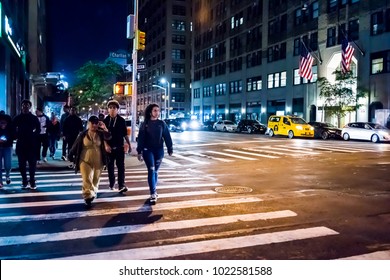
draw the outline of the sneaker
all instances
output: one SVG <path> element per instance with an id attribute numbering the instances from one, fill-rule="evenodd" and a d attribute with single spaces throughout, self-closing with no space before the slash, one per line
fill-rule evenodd
<path id="1" fill-rule="evenodd" d="M 65 157 L 64 155 L 60 158 L 64 161 L 67 161 L 66 155 Z"/>
<path id="2" fill-rule="evenodd" d="M 105 164 L 103 167 L 103 171 L 107 171 L 107 166 Z"/>
<path id="3" fill-rule="evenodd" d="M 43 163 L 39 160 L 38 162 L 37 160 L 37 165 L 39 165 Z"/>
<path id="4" fill-rule="evenodd" d="M 156 193 L 155 193 L 151 195 L 150 200 L 149 198 L 150 203 L 156 203 L 158 198 L 158 194 Z"/>
<path id="5" fill-rule="evenodd" d="M 24 189 L 29 189 L 30 187 L 27 182 L 23 182 L 21 188 Z"/>
<path id="6" fill-rule="evenodd" d="M 123 186 L 119 187 L 119 188 L 118 192 L 121 193 L 127 192 L 128 190 L 126 186 Z"/>
<path id="7" fill-rule="evenodd" d="M 53 156 L 55 155 L 51 156 L 52 160 L 55 160 L 55 156 Z"/>
<path id="8" fill-rule="evenodd" d="M 110 190 L 114 190 L 114 186 L 111 186 L 110 184 L 109 188 Z"/>
<path id="9" fill-rule="evenodd" d="M 43 159 L 43 162 L 47 162 L 47 158 L 45 156 Z"/>
<path id="10" fill-rule="evenodd" d="M 7 176 L 6 179 L 6 183 L 8 186 L 11 182 L 11 180 L 9 176 Z"/>
<path id="11" fill-rule="evenodd" d="M 85 199 L 85 204 L 87 207 L 91 207 L 92 203 L 92 201 L 96 198 L 94 197 L 90 198 Z"/>
<path id="12" fill-rule="evenodd" d="M 29 188 L 33 190 L 36 190 L 37 188 L 35 181 L 34 182 L 30 182 L 30 187 Z"/>

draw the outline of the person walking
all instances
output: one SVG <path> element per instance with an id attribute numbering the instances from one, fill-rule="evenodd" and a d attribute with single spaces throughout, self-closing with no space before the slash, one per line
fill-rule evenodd
<path id="1" fill-rule="evenodd" d="M 63 109 L 64 113 L 61 115 L 60 119 L 60 123 L 62 142 L 62 160 L 66 161 L 67 159 L 67 153 L 68 145 L 65 137 L 63 132 L 65 119 L 69 116 L 70 112 L 69 114 L 70 107 L 68 105 L 64 105 Z"/>
<path id="2" fill-rule="evenodd" d="M 16 116 L 13 120 L 13 124 L 16 134 L 16 152 L 18 159 L 19 170 L 22 178 L 22 188 L 25 189 L 29 188 L 34 190 L 37 188 L 36 185 L 35 176 L 37 160 L 37 150 L 39 146 L 39 137 L 41 126 L 39 121 L 37 117 L 30 112 L 32 104 L 29 100 L 23 100 L 21 104 L 21 113 Z M 29 173 L 30 177 L 29 180 L 27 179 L 26 164 L 27 160 L 29 165 Z M 28 186 L 28 182 L 30 183 Z"/>
<path id="3" fill-rule="evenodd" d="M 53 111 L 51 114 L 51 116 L 49 126 L 48 125 L 47 131 L 49 139 L 49 146 L 50 156 L 54 161 L 55 157 L 55 153 L 57 148 L 58 141 L 60 138 L 61 133 L 60 128 L 60 122 L 59 122 L 57 117 Z"/>
<path id="4" fill-rule="evenodd" d="M 82 197 L 84 198 L 85 204 L 89 207 L 91 206 L 92 202 L 97 196 L 102 169 L 106 162 L 107 152 L 109 148 L 107 141 L 112 137 L 103 122 L 99 121 L 98 116 L 91 116 L 88 121 L 88 128 L 77 137 L 69 153 L 69 158 L 74 164 L 76 173 L 80 171 L 82 178 Z"/>
<path id="5" fill-rule="evenodd" d="M 109 156 L 107 167 L 109 179 L 109 188 L 113 191 L 115 183 L 115 179 L 114 164 L 116 163 L 117 168 L 118 172 L 118 189 L 119 193 L 123 193 L 128 190 L 125 184 L 125 159 L 124 138 L 129 147 L 130 147 L 128 153 L 132 152 L 131 151 L 131 147 L 129 139 L 127 133 L 127 129 L 125 119 L 118 114 L 119 106 L 119 102 L 115 100 L 110 100 L 107 105 L 108 109 L 108 116 L 104 119 L 104 123 L 107 128 L 111 134 L 112 138 L 107 142 L 110 147 Z"/>
<path id="6" fill-rule="evenodd" d="M 43 162 L 47 162 L 47 153 L 49 145 L 49 139 L 47 131 L 47 129 L 50 124 L 50 120 L 48 116 L 44 114 L 42 108 L 37 107 L 36 111 L 36 115 L 40 123 L 41 128 L 39 136 L 39 144 L 37 150 L 37 164 L 41 164 L 41 155 L 42 157 Z"/>
<path id="7" fill-rule="evenodd" d="M 12 118 L 3 111 L 1 111 L 0 114 L 0 189 L 3 189 L 3 180 L 2 171 L 4 166 L 6 184 L 11 184 L 10 174 L 11 170 L 12 148 L 14 137 L 14 131 L 12 123 Z"/>
<path id="8" fill-rule="evenodd" d="M 156 104 L 149 104 L 145 110 L 145 121 L 141 124 L 138 136 L 137 146 L 138 160 L 140 161 L 144 160 L 148 171 L 148 183 L 151 196 L 149 200 L 151 204 L 156 203 L 158 196 L 156 187 L 158 180 L 158 171 L 164 156 L 164 141 L 167 148 L 168 153 L 171 157 L 173 153 L 173 145 L 170 133 L 167 124 L 163 121 L 159 119 L 160 113 L 160 107 Z"/>
<path id="9" fill-rule="evenodd" d="M 67 150 L 68 154 L 80 132 L 84 130 L 81 118 L 77 115 L 77 111 L 75 107 L 71 107 L 69 116 L 65 119 L 63 129 L 63 138 L 67 143 Z M 71 165 L 68 167 L 72 168 L 75 166 Z"/>

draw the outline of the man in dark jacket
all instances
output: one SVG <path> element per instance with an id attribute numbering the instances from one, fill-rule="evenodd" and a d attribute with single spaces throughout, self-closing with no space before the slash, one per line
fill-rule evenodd
<path id="1" fill-rule="evenodd" d="M 65 119 L 69 116 L 69 109 L 70 109 L 68 105 L 64 105 L 63 109 L 64 113 L 61 115 L 60 122 L 61 135 L 63 139 L 62 140 L 62 160 L 66 161 L 67 159 L 67 151 L 68 145 L 63 133 Z"/>
<path id="2" fill-rule="evenodd" d="M 83 131 L 83 126 L 81 118 L 77 115 L 77 111 L 75 107 L 71 107 L 69 116 L 65 119 L 63 129 L 63 139 L 67 142 L 68 148 L 68 154 L 79 133 Z"/>
<path id="3" fill-rule="evenodd" d="M 36 189 L 36 185 L 35 176 L 37 160 L 37 152 L 39 140 L 40 129 L 40 123 L 37 117 L 30 112 L 32 104 L 29 100 L 23 100 L 21 104 L 21 113 L 14 118 L 13 123 L 16 134 L 17 143 L 16 144 L 16 153 L 18 157 L 19 167 L 20 172 L 22 177 L 22 188 L 24 189 L 28 188 L 32 189 Z M 29 167 L 29 174 L 30 176 L 29 181 L 27 179 L 26 168 L 26 161 L 28 161 Z M 28 186 L 28 181 L 30 184 Z"/>

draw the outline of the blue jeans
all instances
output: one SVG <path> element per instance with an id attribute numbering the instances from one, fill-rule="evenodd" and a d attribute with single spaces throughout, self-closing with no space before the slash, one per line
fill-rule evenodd
<path id="1" fill-rule="evenodd" d="M 143 158 L 147 167 L 148 173 L 148 181 L 150 192 L 151 195 L 155 193 L 156 193 L 156 187 L 158 179 L 158 171 L 163 159 L 164 155 L 164 150 L 163 148 L 159 148 L 157 149 L 144 149 L 142 153 L 143 154 Z"/>
<path id="2" fill-rule="evenodd" d="M 4 169 L 7 177 L 11 176 L 10 175 L 11 167 L 12 147 L 0 147 L 0 183 L 2 183 L 2 178 L 3 160 L 4 162 Z"/>

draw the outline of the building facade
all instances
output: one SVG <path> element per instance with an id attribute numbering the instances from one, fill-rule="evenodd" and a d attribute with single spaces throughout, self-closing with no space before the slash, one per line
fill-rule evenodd
<path id="1" fill-rule="evenodd" d="M 375 112 L 379 109 L 390 109 L 390 2 L 385 0 L 312 0 L 308 1 L 294 0 L 211 0 L 207 1 L 193 0 L 192 63 L 191 112 L 201 120 L 229 119 L 235 121 L 242 119 L 256 119 L 266 123 L 269 116 L 273 114 L 292 114 L 304 117 L 308 121 L 316 120 L 330 121 L 341 127 L 347 121 L 375 121 Z M 356 91 L 362 88 L 368 89 L 368 96 L 359 101 L 364 105 L 356 111 L 348 115 L 338 124 L 327 116 L 323 110 L 324 101 L 319 96 L 318 78 L 325 77 L 330 81 L 334 80 L 334 71 L 340 68 L 341 56 L 341 41 L 344 36 L 348 38 L 355 50 L 353 55 L 351 68 L 357 79 Z M 309 81 L 299 76 L 300 50 L 303 41 L 314 58 L 313 71 L 313 79 Z"/>
<path id="2" fill-rule="evenodd" d="M 146 70 L 138 72 L 139 79 L 137 97 L 137 110 L 140 115 L 149 103 L 157 103 L 160 107 L 163 113 L 162 118 L 186 115 L 190 113 L 191 99 L 191 18 L 191 1 L 177 0 L 147 0 L 140 1 L 138 23 L 139 29 L 146 33 L 146 50 L 138 52 L 138 62 L 146 64 Z"/>

